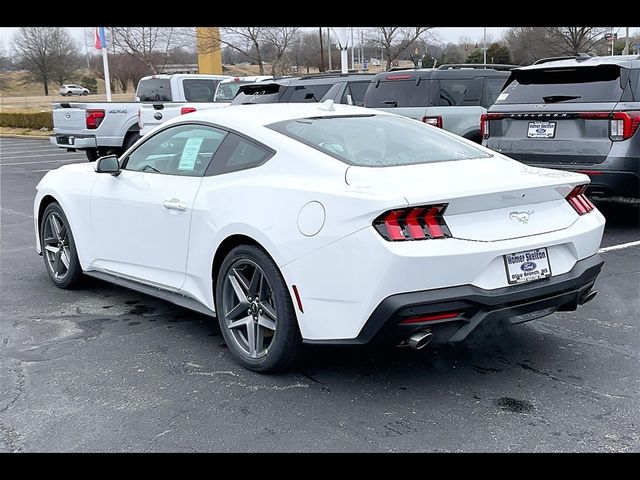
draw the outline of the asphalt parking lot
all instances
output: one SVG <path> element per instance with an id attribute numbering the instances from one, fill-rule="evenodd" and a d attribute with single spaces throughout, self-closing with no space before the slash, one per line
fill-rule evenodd
<path id="1" fill-rule="evenodd" d="M 69 153 L 51 146 L 46 140 L 1 138 L 0 143 L 1 246 L 0 339 L 0 451 L 610 451 L 640 451 L 640 245 L 623 246 L 640 239 L 638 208 L 602 204 L 608 223 L 602 247 L 624 246 L 602 253 L 606 264 L 596 284 L 599 296 L 576 312 L 562 313 L 500 331 L 481 331 L 462 347 L 437 347 L 416 351 L 392 347 L 384 349 L 313 349 L 295 372 L 266 376 L 245 370 L 233 363 L 216 326 L 206 317 L 138 293 L 90 279 L 82 290 L 57 290 L 46 275 L 42 259 L 35 253 L 32 210 L 35 185 L 47 171 L 67 163 L 87 161 L 83 153 Z"/>

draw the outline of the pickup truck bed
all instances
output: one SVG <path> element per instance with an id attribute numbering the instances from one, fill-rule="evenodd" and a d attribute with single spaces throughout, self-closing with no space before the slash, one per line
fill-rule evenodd
<path id="1" fill-rule="evenodd" d="M 62 102 L 53 104 L 53 133 L 49 139 L 53 145 L 73 151 L 82 150 L 86 152 L 88 159 L 92 161 L 103 155 L 112 154 L 118 155 L 128 148 L 139 138 L 138 116 L 139 102 L 102 102 L 96 103 Z"/>

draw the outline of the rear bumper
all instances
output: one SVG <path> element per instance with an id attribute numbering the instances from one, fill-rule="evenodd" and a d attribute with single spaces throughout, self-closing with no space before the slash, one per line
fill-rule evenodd
<path id="1" fill-rule="evenodd" d="M 80 134 L 76 135 L 72 134 L 60 134 L 56 133 L 56 134 L 49 136 L 51 144 L 60 148 L 89 149 L 93 149 L 97 148 L 96 136 Z"/>
<path id="2" fill-rule="evenodd" d="M 496 322 L 504 324 L 521 323 L 559 311 L 571 311 L 577 308 L 582 297 L 592 288 L 604 262 L 597 254 L 577 262 L 569 272 L 548 279 L 515 286 L 488 290 L 469 285 L 398 294 L 387 297 L 374 310 L 356 338 L 336 340 L 304 340 L 307 344 L 347 345 L 375 343 L 399 343 L 414 332 L 428 328 L 432 330 L 435 342 L 457 342 L 463 340 L 481 323 Z M 458 317 L 421 323 L 401 324 L 403 320 L 444 312 L 460 312 Z"/>

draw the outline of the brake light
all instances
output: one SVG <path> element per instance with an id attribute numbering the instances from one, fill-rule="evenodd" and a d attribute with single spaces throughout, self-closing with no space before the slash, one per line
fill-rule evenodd
<path id="1" fill-rule="evenodd" d="M 428 124 L 439 128 L 443 128 L 443 120 L 441 116 L 424 116 L 421 121 Z"/>
<path id="2" fill-rule="evenodd" d="M 490 133 L 489 126 L 489 120 L 499 120 L 504 118 L 504 114 L 488 113 L 486 114 L 482 114 L 480 120 L 480 126 L 481 138 L 485 139 L 489 138 Z"/>
<path id="3" fill-rule="evenodd" d="M 182 107 L 180 113 L 182 115 L 189 113 L 195 112 L 197 108 L 193 107 Z"/>
<path id="4" fill-rule="evenodd" d="M 611 116 L 610 125 L 610 138 L 614 141 L 621 141 L 629 139 L 633 136 L 640 126 L 640 112 L 613 112 Z"/>
<path id="5" fill-rule="evenodd" d="M 586 185 L 578 185 L 567 195 L 566 199 L 571 205 L 574 209 L 579 215 L 583 215 L 590 212 L 595 209 L 595 207 L 592 202 L 588 199 L 584 193 L 586 189 Z"/>
<path id="6" fill-rule="evenodd" d="M 138 115 L 138 120 L 137 122 L 140 129 L 142 129 L 141 120 L 141 108 L 139 108 L 138 110 L 137 117 Z"/>
<path id="7" fill-rule="evenodd" d="M 392 75 L 388 75 L 384 78 L 387 80 L 403 80 L 410 79 L 411 77 L 411 75 L 403 74 L 390 74 Z"/>
<path id="8" fill-rule="evenodd" d="M 97 129 L 100 125 L 105 116 L 105 110 L 101 109 L 89 109 L 85 111 L 86 119 L 86 129 Z"/>
<path id="9" fill-rule="evenodd" d="M 373 222 L 373 226 L 386 240 L 391 241 L 418 240 L 446 238 L 452 237 L 450 231 L 444 220 L 443 215 L 446 208 L 447 204 L 419 206 L 393 210 L 386 212 L 381 215 Z"/>

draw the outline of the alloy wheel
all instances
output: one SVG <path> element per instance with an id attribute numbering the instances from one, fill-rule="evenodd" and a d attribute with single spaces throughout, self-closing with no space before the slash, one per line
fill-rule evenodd
<path id="1" fill-rule="evenodd" d="M 56 212 L 51 212 L 47 217 L 43 225 L 43 234 L 44 252 L 48 260 L 47 264 L 54 279 L 60 281 L 64 279 L 68 274 L 71 261 L 71 255 L 69 241 L 69 234 L 67 226 L 61 216 Z"/>
<path id="2" fill-rule="evenodd" d="M 239 259 L 233 263 L 227 272 L 224 282 L 222 294 L 222 313 L 224 317 L 224 322 L 236 346 L 247 356 L 251 358 L 260 358 L 267 354 L 275 336 L 277 324 L 277 310 L 273 293 L 271 286 L 262 268 L 252 261 L 247 259 Z"/>

